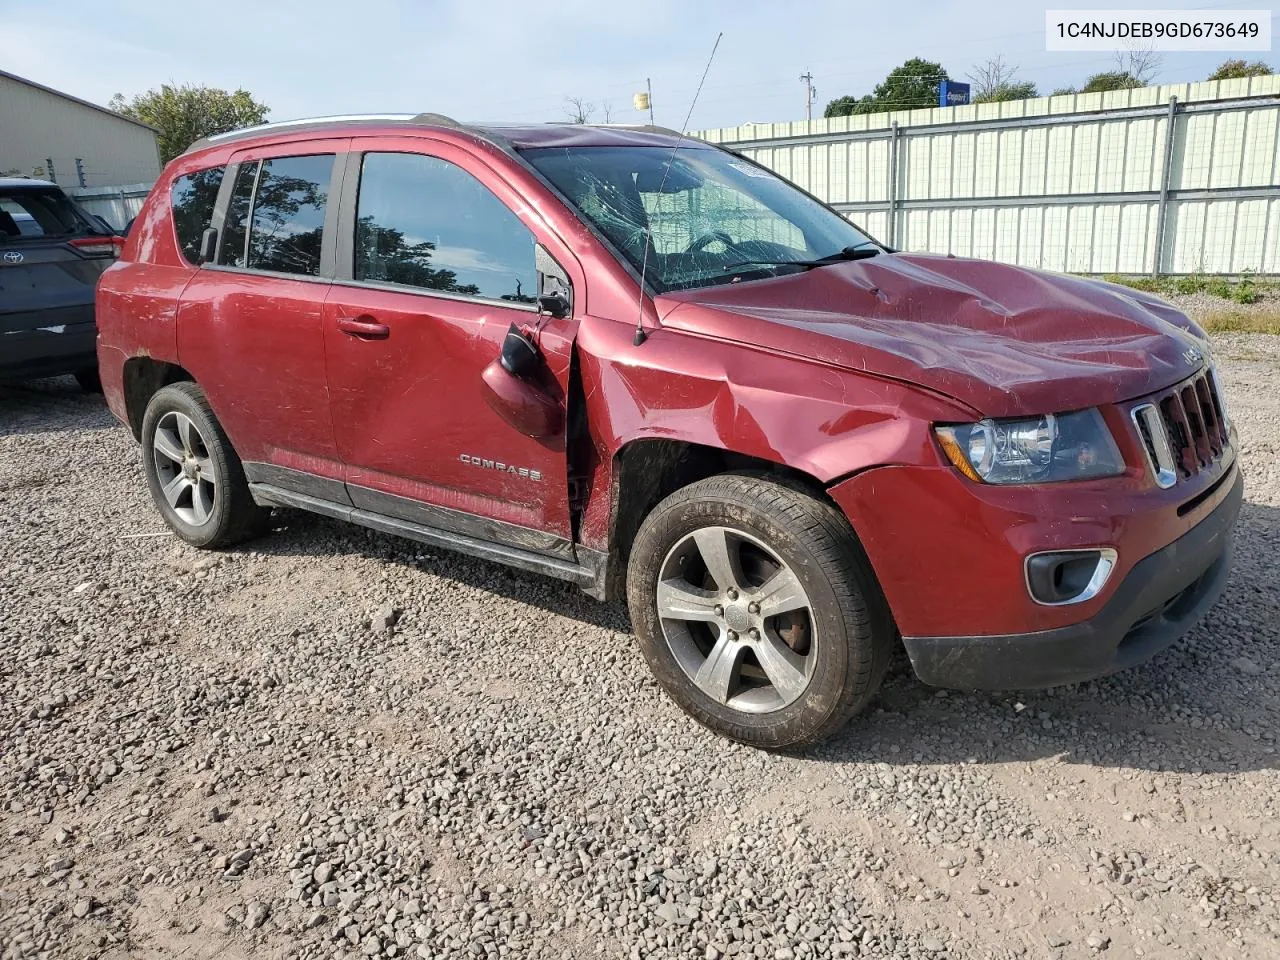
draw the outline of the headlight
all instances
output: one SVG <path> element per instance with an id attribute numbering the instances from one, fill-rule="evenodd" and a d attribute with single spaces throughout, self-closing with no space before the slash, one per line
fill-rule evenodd
<path id="1" fill-rule="evenodd" d="M 1098 410 L 1092 409 L 1072 413 L 1024 419 L 984 420 L 979 423 L 936 427 L 936 435 L 949 461 L 972 480 L 994 484 L 1022 484 L 1054 482 L 1113 476 L 1124 472 L 1124 464 L 1116 445 Z"/>

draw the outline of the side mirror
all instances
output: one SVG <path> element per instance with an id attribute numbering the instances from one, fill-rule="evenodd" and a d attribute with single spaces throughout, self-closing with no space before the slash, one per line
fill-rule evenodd
<path id="1" fill-rule="evenodd" d="M 204 230 L 201 239 L 199 251 L 199 259 L 201 263 L 211 263 L 215 258 L 218 240 L 218 232 L 216 228 L 210 227 Z"/>
<path id="2" fill-rule="evenodd" d="M 537 299 L 538 311 L 558 319 L 568 316 L 571 307 L 567 298 L 558 290 L 540 295 Z"/>

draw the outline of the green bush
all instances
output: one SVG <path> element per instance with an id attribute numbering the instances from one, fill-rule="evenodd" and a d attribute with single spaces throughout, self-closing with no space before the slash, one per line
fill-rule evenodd
<path id="1" fill-rule="evenodd" d="M 1252 276 L 1247 271 L 1232 290 L 1230 299 L 1242 305 L 1257 303 L 1261 300 L 1261 293 L 1257 290 Z"/>
<path id="2" fill-rule="evenodd" d="M 1207 282 L 1205 288 L 1209 294 L 1223 299 L 1233 299 L 1233 290 L 1232 285 L 1225 277 L 1214 277 Z"/>

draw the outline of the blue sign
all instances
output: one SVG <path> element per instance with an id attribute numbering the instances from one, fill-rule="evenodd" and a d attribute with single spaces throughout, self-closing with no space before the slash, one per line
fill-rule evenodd
<path id="1" fill-rule="evenodd" d="M 944 107 L 970 104 L 970 84 L 947 79 L 940 82 L 939 90 L 939 106 Z"/>

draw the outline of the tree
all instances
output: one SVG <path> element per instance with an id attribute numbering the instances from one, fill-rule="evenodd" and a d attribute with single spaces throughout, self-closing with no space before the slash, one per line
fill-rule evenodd
<path id="1" fill-rule="evenodd" d="M 999 102 L 1034 98 L 1040 95 L 1034 82 L 1028 81 L 1020 81 L 1001 85 L 996 88 L 988 95 L 984 97 L 974 97 L 971 102 L 979 103 L 984 102 Z"/>
<path id="2" fill-rule="evenodd" d="M 1227 59 L 1217 67 L 1207 79 L 1211 81 L 1244 78 L 1256 76 L 1268 76 L 1273 74 L 1275 70 L 1266 63 L 1260 60 L 1249 63 L 1242 59 Z"/>
<path id="3" fill-rule="evenodd" d="M 1000 54 L 978 65 L 966 75 L 971 85 L 971 103 L 996 102 L 1030 98 L 1038 96 L 1036 85 L 1031 81 L 1016 81 L 1017 67 L 1008 65 Z"/>
<path id="4" fill-rule="evenodd" d="M 865 102 L 870 103 L 873 99 L 868 95 L 860 99 L 851 95 L 847 95 L 834 99 L 828 103 L 824 111 L 824 117 L 830 118 L 844 116 L 865 112 L 874 112 L 870 110 L 858 110 L 859 104 Z"/>
<path id="5" fill-rule="evenodd" d="M 1088 78 L 1079 92 L 1084 93 L 1104 92 L 1141 87 L 1143 84 L 1130 74 L 1122 71 L 1110 71 L 1096 74 Z"/>
<path id="6" fill-rule="evenodd" d="M 1137 86 L 1147 86 L 1158 76 L 1163 60 L 1163 55 L 1150 48 L 1139 47 L 1115 52 L 1116 72 L 1126 74 L 1135 80 Z"/>
<path id="7" fill-rule="evenodd" d="M 255 100 L 248 91 L 241 89 L 232 92 L 212 87 L 164 84 L 157 90 L 151 90 L 128 101 L 119 92 L 110 99 L 109 106 L 114 111 L 157 128 L 162 163 L 167 163 L 198 139 L 265 122 L 269 107 Z"/>
<path id="8" fill-rule="evenodd" d="M 578 124 L 589 124 L 596 110 L 595 104 L 580 97 L 565 97 L 565 104 L 566 115 L 571 123 Z"/>
<path id="9" fill-rule="evenodd" d="M 455 270 L 431 267 L 431 262 L 436 246 L 432 241 L 407 242 L 403 232 L 395 228 L 377 226 L 372 215 L 357 218 L 355 243 L 357 263 L 374 266 L 373 272 L 366 275 L 366 279 L 391 282 L 411 286 L 476 296 L 481 290 L 474 284 L 458 284 Z M 502 299 L 517 299 L 516 295 Z M 533 299 L 521 297 L 523 302 Z"/>
<path id="10" fill-rule="evenodd" d="M 859 98 L 844 96 L 829 102 L 823 115 L 829 117 L 897 110 L 906 110 L 937 106 L 939 84 L 949 76 L 940 64 L 913 57 L 890 72 L 882 82 L 875 87 L 873 93 Z"/>

